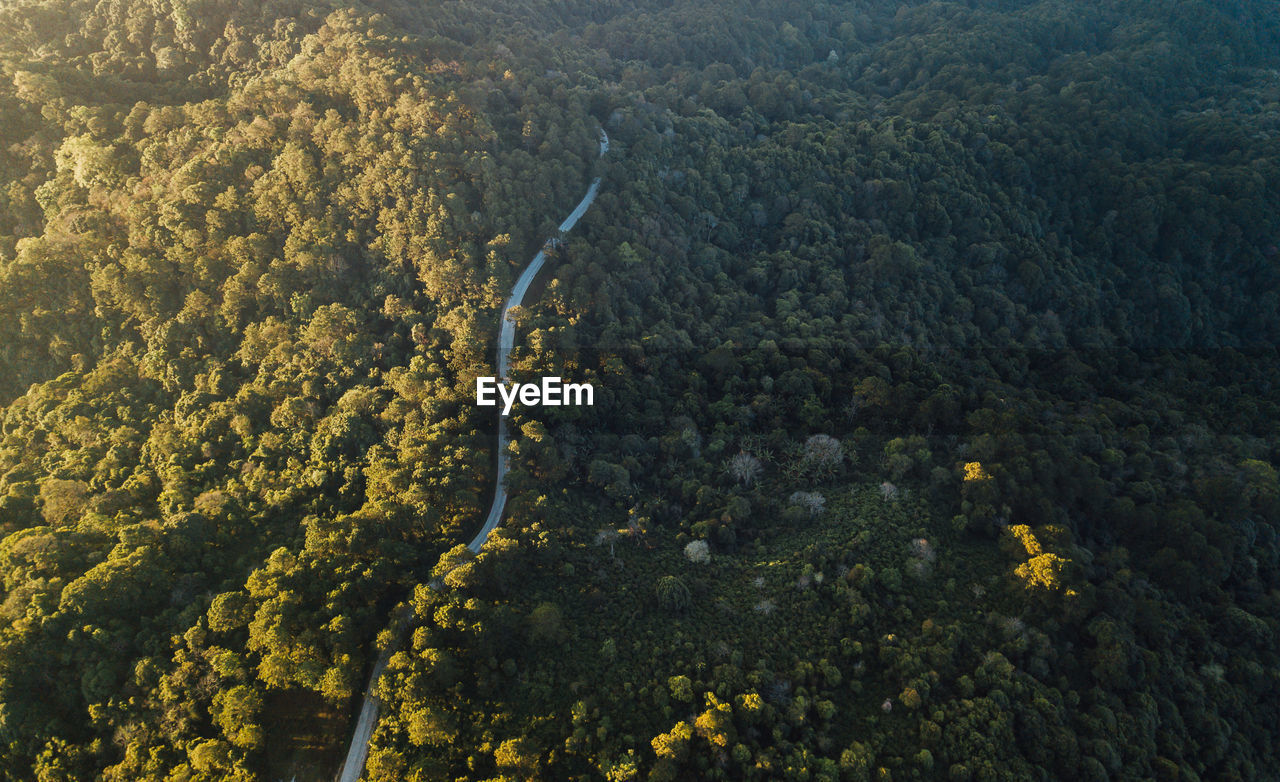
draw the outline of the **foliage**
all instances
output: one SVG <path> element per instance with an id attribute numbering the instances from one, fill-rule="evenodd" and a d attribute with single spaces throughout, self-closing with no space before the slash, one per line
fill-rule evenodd
<path id="1" fill-rule="evenodd" d="M 409 627 L 377 688 L 384 707 L 365 773 L 369 779 L 954 779 L 1261 778 L 1277 764 L 1280 591 L 1280 359 L 1280 19 L 1263 2 L 833 3 L 727 0 L 328 4 L 28 1 L 0 6 L 0 765 L 12 779 L 257 779 L 279 763 L 290 702 L 349 710 L 401 600 Z M 492 487 L 492 410 L 472 405 L 475 376 L 490 373 L 498 308 L 520 269 L 597 175 L 601 195 L 522 307 L 513 378 L 555 375 L 597 385 L 596 407 L 514 410 L 508 517 L 478 556 L 465 549 Z M 283 776 L 332 777 L 332 745 Z M 613 148 L 597 161 L 599 127 Z"/>

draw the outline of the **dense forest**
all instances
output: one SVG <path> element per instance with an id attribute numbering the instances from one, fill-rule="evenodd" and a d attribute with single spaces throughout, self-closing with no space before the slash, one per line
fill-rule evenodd
<path id="1" fill-rule="evenodd" d="M 367 780 L 1252 780 L 1280 769 L 1280 94 L 1280 14 L 1265 0 L 786 2 L 779 0 L 377 0 L 308 4 L 291 0 L 0 0 L 0 776 L 41 781 L 333 779 L 374 657 L 391 646 Z M 507 517 L 477 557 L 466 550 L 493 490 L 495 412 L 474 405 L 475 377 L 492 374 L 499 307 L 519 272 L 597 175 L 601 195 L 553 256 L 520 318 L 514 377 L 558 375 L 595 384 L 593 408 L 515 408 Z"/>

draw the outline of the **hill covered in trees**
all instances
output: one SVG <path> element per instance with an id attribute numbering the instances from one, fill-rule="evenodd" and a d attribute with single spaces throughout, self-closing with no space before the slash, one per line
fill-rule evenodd
<path id="1" fill-rule="evenodd" d="M 25 0 L 0 6 L 0 764 L 6 776 L 44 780 L 331 778 L 360 689 L 397 604 L 408 604 L 411 628 L 378 687 L 384 703 L 365 775 L 370 779 L 1258 779 L 1279 765 L 1280 497 L 1280 20 L 1265 3 L 1203 1 L 843 3 L 481 0 L 345 4 Z M 474 377 L 490 373 L 499 306 L 519 270 L 595 175 L 602 192 L 523 310 L 514 373 L 594 382 L 595 407 L 515 410 L 508 518 L 477 558 L 458 548 L 479 526 L 493 467 L 492 409 L 474 406 Z M 598 127 L 612 151 L 596 160 Z"/>

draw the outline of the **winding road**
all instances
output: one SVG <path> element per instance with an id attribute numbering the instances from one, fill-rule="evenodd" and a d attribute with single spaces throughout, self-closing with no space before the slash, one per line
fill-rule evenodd
<path id="1" fill-rule="evenodd" d="M 395 646 L 394 642 L 381 652 L 374 665 L 364 696 L 349 749 L 338 777 L 339 782 L 357 782 L 364 768 L 373 731 L 377 723 L 380 701 L 373 693 L 374 686 L 386 667 Z M 529 288 L 546 261 L 545 246 L 531 261 L 516 282 L 501 312 L 497 349 L 497 375 L 504 380 L 507 375 L 510 352 L 514 345 L 516 324 L 509 314 L 513 308 L 521 305 Z M 507 418 L 499 413 L 496 443 L 498 459 L 493 500 L 483 525 L 468 547 L 473 553 L 478 553 L 490 534 L 500 523 L 508 497 L 504 482 L 508 469 L 507 446 L 509 439 Z M 584 197 L 557 229 L 561 235 L 571 230 L 588 210 L 597 196 L 602 180 L 597 177 L 591 183 Z M 603 157 L 610 147 L 607 133 L 600 129 L 599 156 Z M 402 616 L 393 618 L 393 626 L 400 623 Z"/>

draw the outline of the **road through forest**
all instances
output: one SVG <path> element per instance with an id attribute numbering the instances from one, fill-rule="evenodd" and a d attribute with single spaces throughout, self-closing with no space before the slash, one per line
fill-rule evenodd
<path id="1" fill-rule="evenodd" d="M 377 722 L 380 702 L 373 692 L 374 686 L 385 668 L 393 651 L 393 644 L 380 653 L 373 667 L 346 757 L 337 779 L 341 782 L 357 782 L 363 770 L 372 734 Z M 512 309 L 522 304 L 527 291 L 546 261 L 545 246 L 534 257 L 517 280 L 501 312 L 497 346 L 497 377 L 506 379 L 510 351 L 514 346 L 515 324 L 509 315 Z M 468 546 L 472 552 L 478 553 L 490 534 L 501 521 L 507 499 L 504 483 L 508 468 L 506 447 L 509 440 L 507 418 L 499 413 L 496 440 L 497 455 L 496 484 L 492 503 L 483 525 Z M 597 177 L 591 183 L 584 197 L 559 226 L 559 233 L 564 234 L 571 230 L 592 205 L 601 186 L 601 178 Z M 606 154 L 609 148 L 608 135 L 600 129 L 599 156 Z"/>

